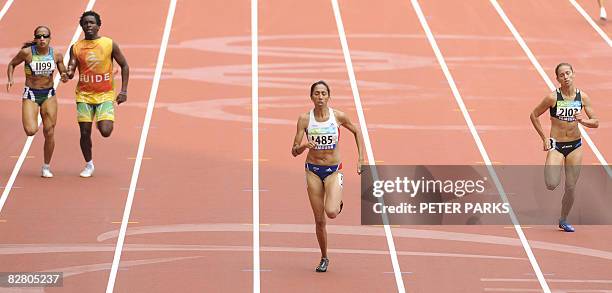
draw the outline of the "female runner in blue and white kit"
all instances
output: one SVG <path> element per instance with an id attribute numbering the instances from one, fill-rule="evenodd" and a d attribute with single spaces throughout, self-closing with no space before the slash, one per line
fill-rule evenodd
<path id="1" fill-rule="evenodd" d="M 592 109 L 590 97 L 584 92 L 574 87 L 574 72 L 572 66 L 567 63 L 561 63 L 555 68 L 556 79 L 562 86 L 546 96 L 533 111 L 530 116 L 531 122 L 543 141 L 543 150 L 548 152 L 545 165 L 545 182 L 548 189 L 553 190 L 560 184 L 561 176 L 561 166 L 565 165 L 565 189 L 562 203 L 561 216 L 559 220 L 559 228 L 566 232 L 575 232 L 574 227 L 566 221 L 573 204 L 575 188 L 580 172 L 583 155 L 580 130 L 578 123 L 590 128 L 596 128 L 600 125 Z M 538 117 L 548 110 L 551 117 L 551 123 L 550 138 L 545 137 Z"/>
<path id="2" fill-rule="evenodd" d="M 13 75 L 15 67 L 25 61 L 25 88 L 23 93 L 22 114 L 23 127 L 28 136 L 33 136 L 38 130 L 38 113 L 40 109 L 43 125 L 43 131 L 45 139 L 44 146 L 44 163 L 41 172 L 41 176 L 47 178 L 53 177 L 50 168 L 50 163 L 54 148 L 54 128 L 56 123 L 57 111 L 57 102 L 55 98 L 55 93 L 53 75 L 56 67 L 62 76 L 62 81 L 67 82 L 66 70 L 63 61 L 63 55 L 49 46 L 51 35 L 50 29 L 44 26 L 39 26 L 34 31 L 34 40 L 24 44 L 19 52 L 9 63 L 7 71 L 8 80 L 7 87 L 8 92 L 14 83 Z"/>
<path id="3" fill-rule="evenodd" d="M 358 174 L 361 174 L 361 167 L 363 163 L 362 147 L 363 143 L 357 127 L 353 125 L 345 113 L 328 107 L 328 102 L 330 98 L 330 90 L 325 81 L 318 81 L 311 85 L 310 96 L 315 108 L 299 116 L 297 124 L 297 129 L 292 148 L 292 155 L 297 156 L 309 149 L 306 159 L 305 167 L 308 195 L 315 219 L 317 239 L 321 250 L 322 257 L 319 265 L 316 269 L 317 272 L 326 272 L 329 264 L 327 253 L 326 215 L 331 219 L 335 218 L 342 210 L 342 186 L 343 176 L 340 172 L 342 166 L 338 146 L 340 135 L 339 127 L 342 126 L 349 130 L 354 135 L 358 151 Z M 308 140 L 302 142 L 305 133 Z"/>

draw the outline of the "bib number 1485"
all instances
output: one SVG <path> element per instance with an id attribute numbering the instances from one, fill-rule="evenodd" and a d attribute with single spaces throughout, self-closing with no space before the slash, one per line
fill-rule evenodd
<path id="1" fill-rule="evenodd" d="M 311 136 L 311 141 L 316 142 L 318 146 L 319 145 L 328 145 L 333 144 L 333 136 L 331 135 L 327 135 L 329 136 Z"/>

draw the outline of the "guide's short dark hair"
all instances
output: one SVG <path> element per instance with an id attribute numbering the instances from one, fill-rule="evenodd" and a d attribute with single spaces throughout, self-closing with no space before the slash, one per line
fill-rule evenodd
<path id="1" fill-rule="evenodd" d="M 95 19 L 98 26 L 101 26 L 101 19 L 99 14 L 93 11 L 87 11 L 83 13 L 80 18 L 79 22 L 82 26 L 83 20 L 86 16 L 94 16 Z"/>

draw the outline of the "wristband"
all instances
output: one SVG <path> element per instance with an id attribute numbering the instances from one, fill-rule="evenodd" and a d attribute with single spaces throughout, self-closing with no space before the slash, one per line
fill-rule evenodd
<path id="1" fill-rule="evenodd" d="M 127 97 L 127 91 L 120 91 L 120 93 L 118 94 L 122 95 L 126 95 Z"/>

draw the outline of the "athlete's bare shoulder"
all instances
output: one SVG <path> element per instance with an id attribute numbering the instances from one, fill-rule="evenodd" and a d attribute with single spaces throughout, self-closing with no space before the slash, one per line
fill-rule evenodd
<path id="1" fill-rule="evenodd" d="M 551 106 L 555 104 L 557 98 L 557 94 L 556 90 L 554 91 L 553 91 L 544 97 L 543 102 L 545 102 Z"/>
<path id="2" fill-rule="evenodd" d="M 337 109 L 333 109 L 334 113 L 334 114 L 337 118 L 338 116 L 342 117 L 344 117 L 347 115 L 344 112 Z"/>
<path id="3" fill-rule="evenodd" d="M 334 114 L 336 118 L 336 121 L 341 125 L 345 124 L 347 121 L 347 115 L 343 112 L 339 110 L 334 109 Z"/>
<path id="4" fill-rule="evenodd" d="M 298 118 L 298 124 L 305 125 L 307 125 L 309 121 L 309 116 L 310 118 L 309 112 L 307 112 L 300 114 L 300 116 Z"/>
<path id="5" fill-rule="evenodd" d="M 32 52 L 31 47 L 25 47 L 27 48 L 22 48 L 18 53 L 19 55 L 24 56 L 31 56 L 32 54 Z"/>
<path id="6" fill-rule="evenodd" d="M 588 93 L 582 90 L 580 90 L 580 94 L 582 99 L 590 99 L 590 96 L 587 94 Z"/>

